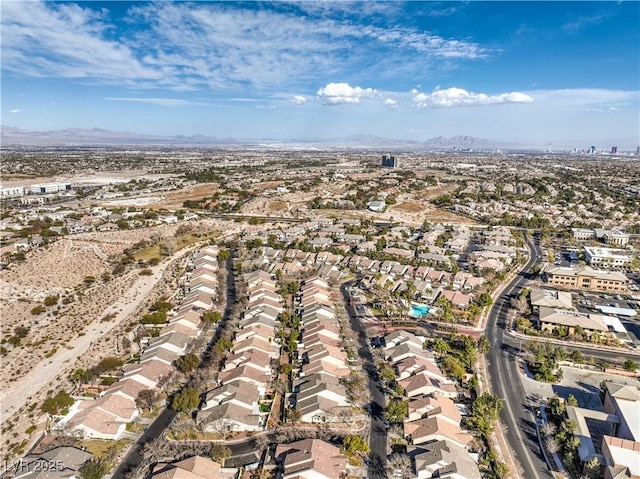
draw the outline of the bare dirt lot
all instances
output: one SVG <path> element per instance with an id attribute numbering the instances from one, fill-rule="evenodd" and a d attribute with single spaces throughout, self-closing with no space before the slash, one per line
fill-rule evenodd
<path id="1" fill-rule="evenodd" d="M 183 203 L 188 200 L 195 201 L 203 198 L 212 196 L 216 192 L 218 188 L 217 184 L 211 183 L 203 183 L 175 192 L 167 193 L 164 197 L 161 202 L 153 203 L 148 205 L 149 208 L 174 210 L 183 208 Z"/>
<path id="2" fill-rule="evenodd" d="M 157 227 L 113 232 L 75 235 L 28 253 L 25 261 L 13 264 L 3 274 L 0 281 L 1 329 L 5 351 L 0 367 L 1 386 L 0 399 L 3 429 L 3 451 L 15 453 L 42 420 L 39 406 L 50 393 L 68 382 L 68 374 L 80 364 L 85 368 L 94 366 L 103 356 L 123 354 L 121 339 L 127 335 L 126 325 L 134 323 L 151 301 L 173 292 L 170 258 L 151 268 L 152 275 L 140 275 L 141 268 L 134 266 L 132 270 L 119 275 L 111 275 L 114 265 L 118 264 L 124 250 L 153 235 L 157 238 L 172 238 L 179 225 L 165 225 Z M 204 219 L 196 224 L 198 231 L 218 235 L 238 229 L 236 224 Z M 185 254 L 186 250 L 175 252 L 175 257 Z"/>

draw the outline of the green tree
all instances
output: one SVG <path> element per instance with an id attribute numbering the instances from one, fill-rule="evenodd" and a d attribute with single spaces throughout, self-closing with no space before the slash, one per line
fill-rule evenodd
<path id="1" fill-rule="evenodd" d="M 78 368 L 71 374 L 69 378 L 72 382 L 76 384 L 81 383 L 86 383 L 92 380 L 94 376 L 91 370 L 86 370 L 82 368 Z"/>
<path id="2" fill-rule="evenodd" d="M 218 311 L 207 311 L 202 314 L 201 319 L 206 322 L 213 323 L 218 323 L 222 318 L 222 314 Z"/>
<path id="3" fill-rule="evenodd" d="M 491 347 L 490 341 L 486 335 L 483 335 L 479 338 L 477 347 L 479 352 L 482 354 L 487 354 L 489 351 Z"/>
<path id="4" fill-rule="evenodd" d="M 502 410 L 504 403 L 498 396 L 485 393 L 475 399 L 471 407 L 471 411 L 467 419 L 467 426 L 481 433 L 485 438 L 493 431 L 493 424 L 498 418 L 499 412 Z"/>
<path id="5" fill-rule="evenodd" d="M 485 292 L 478 296 L 477 300 L 476 301 L 479 306 L 483 307 L 490 306 L 493 302 L 493 300 L 490 294 Z"/>
<path id="6" fill-rule="evenodd" d="M 186 387 L 177 393 L 176 393 L 171 404 L 171 407 L 174 411 L 187 413 L 193 410 L 199 406 L 200 400 L 199 394 L 197 390 L 191 387 Z"/>
<path id="7" fill-rule="evenodd" d="M 73 405 L 74 404 L 74 400 L 69 394 L 64 391 L 60 391 L 54 396 L 46 399 L 41 406 L 41 410 L 46 413 L 53 415 L 57 415 L 60 411 Z"/>
<path id="8" fill-rule="evenodd" d="M 175 365 L 178 370 L 183 373 L 187 374 L 195 370 L 198 366 L 200 362 L 200 358 L 195 354 L 191 353 L 188 353 L 183 356 L 175 360 Z"/>
<path id="9" fill-rule="evenodd" d="M 108 465 L 100 460 L 94 459 L 90 459 L 81 466 L 79 470 L 80 476 L 83 479 L 100 479 L 107 473 L 109 469 Z"/>
<path id="10" fill-rule="evenodd" d="M 385 416 L 389 421 L 394 422 L 402 422 L 408 415 L 408 402 L 398 399 L 392 399 L 388 404 L 386 408 Z"/>
<path id="11" fill-rule="evenodd" d="M 443 339 L 439 337 L 434 340 L 433 341 L 431 345 L 431 349 L 438 354 L 443 355 L 447 354 L 450 350 L 451 349 L 448 343 Z"/>
<path id="12" fill-rule="evenodd" d="M 356 435 L 346 435 L 343 440 L 343 446 L 346 451 L 352 454 L 359 452 L 368 453 L 369 451 L 369 447 L 363 437 Z"/>
<path id="13" fill-rule="evenodd" d="M 632 372 L 634 372 L 638 369 L 637 364 L 634 360 L 630 359 L 627 359 L 624 364 L 624 369 L 627 371 Z"/>
<path id="14" fill-rule="evenodd" d="M 464 365 L 455 357 L 451 355 L 448 355 L 443 358 L 441 366 L 442 371 L 448 376 L 460 382 L 464 379 L 466 372 Z"/>
<path id="15" fill-rule="evenodd" d="M 229 350 L 233 347 L 233 343 L 228 337 L 224 336 L 223 336 L 216 342 L 215 347 L 217 349 L 222 352 L 225 351 Z"/>
<path id="16" fill-rule="evenodd" d="M 210 453 L 210 457 L 215 461 L 221 463 L 227 458 L 230 457 L 232 452 L 230 448 L 225 446 L 222 444 L 214 444 L 211 448 Z"/>

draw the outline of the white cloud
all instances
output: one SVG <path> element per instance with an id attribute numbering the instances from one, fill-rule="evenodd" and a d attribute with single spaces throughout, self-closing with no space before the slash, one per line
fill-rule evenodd
<path id="1" fill-rule="evenodd" d="M 27 2 L 2 2 L 2 68 L 35 77 L 50 76 L 68 78 L 100 79 L 105 82 L 115 82 L 125 84 L 133 80 L 152 80 L 157 82 L 162 80 L 162 72 L 148 67 L 138 60 L 126 43 L 105 39 L 105 34 L 110 27 L 102 17 L 102 13 L 73 4 L 47 4 L 35 1 Z"/>
<path id="2" fill-rule="evenodd" d="M 533 97 L 527 94 L 519 92 L 512 92 L 495 95 L 490 95 L 483 93 L 475 93 L 459 88 L 452 87 L 444 90 L 437 89 L 430 93 L 422 93 L 415 89 L 411 90 L 413 97 L 412 99 L 415 105 L 421 108 L 436 107 L 470 106 L 489 105 L 508 103 L 530 103 L 534 101 Z"/>
<path id="3" fill-rule="evenodd" d="M 17 114 L 15 113 L 20 113 L 23 111 L 19 109 L 12 109 L 8 111 L 10 112 L 8 113 Z"/>
<path id="4" fill-rule="evenodd" d="M 133 98 L 119 97 L 108 97 L 104 100 L 112 101 L 135 102 L 158 105 L 161 106 L 167 106 L 171 107 L 192 105 L 193 103 L 187 100 L 181 99 L 157 98 L 139 98 L 131 97 Z"/>
<path id="5" fill-rule="evenodd" d="M 348 103 L 359 103 L 362 98 L 372 98 L 377 96 L 377 90 L 370 88 L 353 87 L 346 83 L 330 83 L 317 90 L 318 97 L 327 105 L 334 105 Z"/>
<path id="6" fill-rule="evenodd" d="M 301 95 L 295 95 L 290 101 L 295 104 L 298 105 L 304 105 L 306 102 L 306 97 Z"/>
<path id="7" fill-rule="evenodd" d="M 271 110 L 275 110 L 277 107 L 274 105 L 256 105 L 255 109 Z"/>
<path id="8" fill-rule="evenodd" d="M 586 27 L 599 24 L 608 17 L 611 15 L 606 13 L 606 15 L 584 16 L 579 17 L 573 20 L 562 25 L 561 29 L 570 34 L 575 33 L 580 30 Z"/>
<path id="9" fill-rule="evenodd" d="M 389 98 L 387 98 L 383 100 L 384 105 L 385 105 L 391 108 L 396 109 L 398 108 L 397 101 L 393 99 Z"/>
<path id="10" fill-rule="evenodd" d="M 425 64 L 446 63 L 449 69 L 452 61 L 484 58 L 496 52 L 468 39 L 442 36 L 405 26 L 385 27 L 362 21 L 344 12 L 353 11 L 354 4 L 345 5 L 325 4 L 281 7 L 274 5 L 256 8 L 233 2 L 202 3 L 198 2 L 152 2 L 130 7 L 122 19 L 109 23 L 109 12 L 68 3 L 30 2 L 4 2 L 2 8 L 2 57 L 3 69 L 34 77 L 57 77 L 81 79 L 86 83 L 116 84 L 141 88 L 166 88 L 176 91 L 192 91 L 206 88 L 222 91 L 249 86 L 256 90 L 280 90 L 284 87 L 298 87 L 317 78 L 319 73 L 335 76 L 344 74 L 352 68 L 359 69 L 363 75 L 392 73 L 403 67 L 411 73 L 423 70 Z M 364 2 L 354 16 L 387 16 L 391 24 L 402 10 L 391 2 Z M 309 14 L 299 15 L 306 8 Z"/>

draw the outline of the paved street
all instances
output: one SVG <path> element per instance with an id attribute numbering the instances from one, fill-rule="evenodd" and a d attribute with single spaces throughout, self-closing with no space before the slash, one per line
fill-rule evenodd
<path id="1" fill-rule="evenodd" d="M 504 434 L 508 444 L 514 452 L 519 465 L 518 476 L 529 479 L 552 477 L 539 447 L 535 427 L 535 416 L 530 407 L 530 400 L 527 396 L 520 380 L 517 359 L 519 341 L 508 337 L 505 333 L 510 305 L 510 296 L 521 290 L 528 278 L 528 271 L 536 262 L 541 252 L 535 237 L 535 244 L 529 243 L 531 254 L 528 262 L 521 273 L 516 276 L 503 290 L 496 300 L 489 312 L 486 333 L 492 345 L 488 358 L 488 369 L 491 391 L 504 400 L 505 406 L 500 416 L 502 423 L 507 426 Z"/>
<path id="2" fill-rule="evenodd" d="M 351 283 L 345 283 L 341 287 L 347 313 L 349 314 L 352 329 L 358 336 L 359 347 L 358 352 L 363 362 L 363 369 L 367 372 L 369 379 L 369 389 L 371 393 L 371 425 L 369 433 L 370 461 L 368 472 L 368 477 L 374 479 L 387 477 L 386 470 L 387 448 L 387 433 L 384 421 L 384 416 L 385 397 L 377 381 L 378 377 L 377 368 L 373 359 L 364 329 L 356 315 L 356 311 L 350 304 L 350 298 L 347 289 Z"/>

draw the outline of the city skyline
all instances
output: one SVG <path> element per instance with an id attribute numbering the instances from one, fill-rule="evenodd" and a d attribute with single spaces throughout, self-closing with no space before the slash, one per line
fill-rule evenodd
<path id="1" fill-rule="evenodd" d="M 367 2 L 240 3 L 234 2 L 157 3 L 121 2 L 2 2 L 2 124 L 30 130 L 94 128 L 160 135 L 205 135 L 217 137 L 292 139 L 297 140 L 365 135 L 420 141 L 437 136 L 469 135 L 504 142 L 563 147 L 588 147 L 634 149 L 639 142 L 640 4 L 636 2 Z"/>

